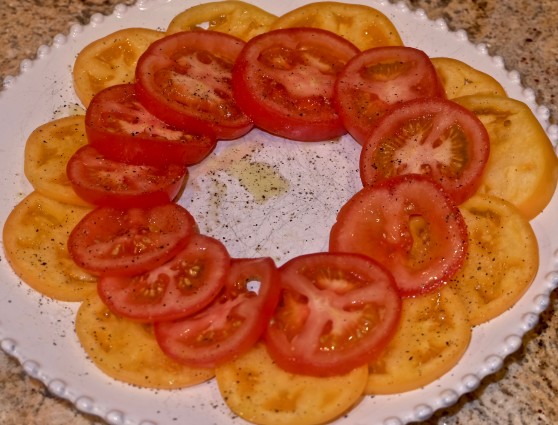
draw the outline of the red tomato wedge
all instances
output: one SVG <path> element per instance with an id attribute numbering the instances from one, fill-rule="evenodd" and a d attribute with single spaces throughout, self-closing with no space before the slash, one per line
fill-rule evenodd
<path id="1" fill-rule="evenodd" d="M 142 322 L 149 322 L 179 319 L 199 311 L 209 304 L 219 293 L 230 270 L 231 259 L 224 245 L 216 239 L 198 234 L 194 234 L 189 238 L 186 246 L 169 261 L 142 274 L 134 276 L 102 276 L 98 283 L 98 294 L 111 311 L 123 317 Z"/>
<path id="2" fill-rule="evenodd" d="M 217 299 L 203 311 L 179 321 L 156 323 L 154 328 L 156 337 L 162 349 L 169 357 L 186 364 L 199 367 L 215 367 L 248 351 L 260 338 L 263 333 L 279 299 L 279 274 L 274 262 L 269 258 L 258 258 L 256 259 L 234 259 L 224 287 Z"/>
<path id="3" fill-rule="evenodd" d="M 162 166 L 172 163 L 176 164 L 191 165 L 199 162 L 207 156 L 213 149 L 216 143 L 215 139 L 206 134 L 194 134 L 187 130 L 182 130 L 167 124 L 152 114 L 141 104 L 136 95 L 135 86 L 131 84 L 123 84 L 109 87 L 98 93 L 92 100 L 86 112 L 85 122 L 88 141 L 107 157 L 113 160 L 134 164 Z"/>
<path id="4" fill-rule="evenodd" d="M 101 154 L 91 145 L 86 145 L 74 153 L 67 164 L 67 175 L 74 190 L 80 198 L 95 205 L 119 208 L 130 208 L 135 207 L 146 208 L 171 202 L 175 198 L 182 188 L 187 175 L 187 170 L 186 166 L 175 164 L 163 166 L 134 165 L 108 159 Z"/>
<path id="5" fill-rule="evenodd" d="M 436 98 L 410 100 L 393 109 L 378 121 L 363 146 L 360 158 L 360 169 L 361 179 L 364 185 L 373 185 L 383 180 L 397 175 L 413 173 L 427 175 L 441 185 L 457 204 L 462 203 L 472 195 L 478 187 L 489 156 L 490 146 L 489 136 L 482 122 L 472 113 L 452 101 Z"/>
<path id="6" fill-rule="evenodd" d="M 251 117 L 257 127 L 282 137 L 302 141 L 320 141 L 338 137 L 346 132 L 332 102 L 333 88 L 337 75 L 347 62 L 360 51 L 352 43 L 333 33 L 315 28 L 295 28 L 271 31 L 255 37 L 248 42 L 237 59 L 233 71 L 233 84 L 234 94 L 238 104 L 247 115 Z"/>
<path id="7" fill-rule="evenodd" d="M 368 363 L 379 355 L 394 334 L 400 318 L 401 300 L 391 274 L 374 260 L 361 255 L 342 253 L 319 253 L 294 257 L 280 268 L 282 292 L 281 299 L 265 335 L 269 352 L 274 361 L 283 369 L 292 373 L 317 376 L 329 376 L 347 373 L 357 367 Z"/>
<path id="8" fill-rule="evenodd" d="M 349 61 L 339 75 L 334 86 L 334 102 L 345 127 L 355 140 L 361 144 L 366 140 L 374 123 L 392 107 L 400 103 L 417 98 L 430 97 L 445 97 L 444 88 L 439 80 L 436 70 L 429 57 L 422 51 L 414 48 L 401 46 L 387 46 L 370 49 L 360 53 Z"/>
<path id="9" fill-rule="evenodd" d="M 153 43 L 139 59 L 136 69 L 136 92 L 143 105 L 154 115 L 171 125 L 190 131 L 213 135 L 218 139 L 236 139 L 247 133 L 252 127 L 252 122 L 238 107 L 232 93 L 231 76 L 233 65 L 244 44 L 242 40 L 224 33 L 202 30 L 175 33 Z"/>
<path id="10" fill-rule="evenodd" d="M 174 203 L 169 203 L 151 208 L 137 208 L 121 209 L 109 207 L 99 207 L 89 213 L 75 226 L 68 239 L 68 249 L 71 256 L 76 263 L 93 274 L 100 275 L 108 274 L 113 275 L 130 276 L 142 273 L 167 262 L 182 250 L 191 234 L 197 233 L 197 226 L 193 217 L 186 209 Z"/>
<path id="11" fill-rule="evenodd" d="M 448 281 L 463 264 L 467 251 L 468 238 L 466 224 L 458 208 L 440 186 L 423 175 L 403 175 L 386 180 L 374 186 L 369 186 L 356 193 L 340 210 L 330 233 L 330 251 L 359 253 L 374 259 L 388 268 L 393 274 L 401 295 L 407 297 L 421 294 L 435 289 Z"/>

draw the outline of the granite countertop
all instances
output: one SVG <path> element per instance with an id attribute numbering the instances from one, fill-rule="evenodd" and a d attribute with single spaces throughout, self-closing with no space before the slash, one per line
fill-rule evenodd
<path id="1" fill-rule="evenodd" d="M 549 107 L 551 123 L 558 124 L 558 27 L 556 23 L 558 4 L 557 0 L 402 0 L 411 7 L 421 7 L 431 19 L 444 18 L 452 29 L 465 29 L 473 43 L 486 43 L 490 54 L 502 56 L 507 67 L 520 73 L 523 84 L 535 91 L 538 102 Z M 448 409 L 437 412 L 426 424 L 558 424 L 558 405 L 555 400 L 558 390 L 558 297 L 555 290 L 549 308 L 542 315 L 538 325 L 525 336 L 523 347 L 507 358 L 503 367 L 499 372 L 484 379 L 477 390 L 460 398 L 457 404 Z M 18 73 L 19 63 L 26 58 L 32 58 L 40 45 L 49 44 L 56 34 L 67 32 L 70 24 L 75 22 L 86 24 L 93 13 L 110 13 L 118 0 L 3 0 L 0 10 L 0 44 L 2 51 L 0 58 L 0 80 Z M 78 412 L 72 405 L 49 394 L 42 384 L 28 377 L 17 362 L 0 351 L 0 425 L 65 424 L 104 424 L 102 420 Z M 135 0 L 128 0 L 121 3 L 133 4 Z"/>

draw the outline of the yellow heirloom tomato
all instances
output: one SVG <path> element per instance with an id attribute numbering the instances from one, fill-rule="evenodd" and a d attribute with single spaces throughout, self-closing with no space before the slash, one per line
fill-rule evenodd
<path id="1" fill-rule="evenodd" d="M 246 354 L 216 369 L 217 382 L 223 398 L 231 410 L 243 418 L 254 423 L 264 425 L 306 425 L 321 424 L 334 419 L 342 414 L 360 400 L 368 376 L 366 364 L 344 375 L 329 377 L 315 377 L 291 374 L 280 369 L 271 359 L 264 344 L 260 343 Z"/>
<path id="2" fill-rule="evenodd" d="M 507 97 L 484 95 L 473 95 L 452 99 L 473 112 L 485 125 L 490 137 L 490 155 L 477 192 L 502 198 L 517 206 L 524 216 L 529 220 L 537 216 L 552 199 L 558 179 L 558 161 L 551 142 L 538 120 L 528 106 L 522 102 Z"/>
<path id="3" fill-rule="evenodd" d="M 269 30 L 270 25 L 276 20 L 276 16 L 254 5 L 240 1 L 221 1 L 219 2 L 210 2 L 194 6 L 175 16 L 170 23 L 167 29 L 167 34 L 172 34 L 178 32 L 199 29 L 206 29 L 230 34 L 243 40 L 247 41 L 253 37 Z"/>
<path id="4" fill-rule="evenodd" d="M 24 161 L 24 172 L 27 178 L 36 191 L 46 196 L 61 202 L 74 205 L 89 206 L 87 202 L 81 199 L 74 191 L 66 173 L 67 162 L 76 151 L 87 143 L 85 132 L 84 116 L 77 115 L 48 122 L 33 131 L 26 142 Z"/>
<path id="5" fill-rule="evenodd" d="M 449 283 L 464 302 L 469 312 L 469 316 L 472 325 L 481 324 L 501 314 L 515 304 L 531 284 L 538 269 L 539 260 L 537 240 L 528 220 L 511 204 L 499 198 L 483 195 L 475 195 L 459 207 L 467 224 L 469 236 L 469 247 L 465 264 Z"/>
<path id="6" fill-rule="evenodd" d="M 76 59 L 73 69 L 73 78 L 75 92 L 84 106 L 88 106 L 94 95 L 107 87 L 119 84 L 130 83 L 134 81 L 136 64 L 138 59 L 151 43 L 163 37 L 164 32 L 143 28 L 130 28 L 120 30 L 94 41 L 81 50 Z"/>
<path id="7" fill-rule="evenodd" d="M 96 278 L 91 275 L 76 265 L 71 258 L 67 249 L 67 237 L 74 227 L 90 210 L 89 208 L 64 204 L 35 192 L 29 195 L 14 208 L 6 220 L 3 230 L 3 240 L 6 256 L 14 272 L 28 285 L 42 294 L 61 301 L 80 301 L 90 293 L 96 290 Z"/>
<path id="8" fill-rule="evenodd" d="M 163 353 L 155 339 L 151 325 L 136 323 L 113 314 L 95 293 L 83 301 L 78 311 L 75 325 L 78 338 L 82 346 L 97 367 L 112 378 L 134 385 L 151 388 L 168 389 L 180 388 L 195 385 L 210 379 L 214 376 L 214 371 L 210 369 L 193 368 L 185 366 L 172 360 Z"/>
<path id="9" fill-rule="evenodd" d="M 468 95 L 493 95 L 506 96 L 505 90 L 499 82 L 491 76 L 459 60 L 453 58 L 439 57 L 430 59 L 433 64 L 445 90 L 447 98 L 451 99 Z"/>
<path id="10" fill-rule="evenodd" d="M 310 3 L 293 10 L 279 17 L 270 28 L 277 29 L 299 27 L 311 27 L 324 29 L 337 33 L 350 41 L 361 50 L 382 46 L 399 46 L 403 43 L 396 28 L 388 17 L 379 11 L 369 6 L 356 4 L 349 4 L 331 1 Z"/>

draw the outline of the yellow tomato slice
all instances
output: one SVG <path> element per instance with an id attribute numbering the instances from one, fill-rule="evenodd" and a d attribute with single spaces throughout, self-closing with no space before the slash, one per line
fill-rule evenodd
<path id="1" fill-rule="evenodd" d="M 369 394 L 392 394 L 406 392 L 426 385 L 445 374 L 458 362 L 468 347 L 472 332 L 464 302 L 447 285 L 438 292 L 429 293 L 418 297 L 404 299 L 400 327 L 380 358 L 369 365 L 369 377 L 365 392 Z"/>
<path id="2" fill-rule="evenodd" d="M 67 243 L 68 235 L 81 218 L 91 210 L 89 208 L 64 204 L 47 197 L 37 192 L 33 192 L 29 195 L 14 208 L 6 220 L 3 230 L 3 241 L 6 256 L 15 273 L 26 283 L 31 287 L 42 294 L 61 301 L 80 301 L 91 292 L 96 290 L 96 278 L 77 266 L 71 258 L 67 250 Z"/>
<path id="3" fill-rule="evenodd" d="M 529 222 L 513 205 L 499 198 L 483 195 L 475 195 L 459 207 L 468 226 L 469 238 L 469 251 L 463 267 L 449 284 L 464 302 L 469 312 L 469 317 L 472 325 L 480 324 L 496 317 L 515 304 L 528 288 L 533 280 L 538 269 L 539 259 L 537 240 Z"/>
<path id="4" fill-rule="evenodd" d="M 493 95 L 506 96 L 505 88 L 493 77 L 457 59 L 442 57 L 430 58 L 433 64 L 445 90 L 447 98 L 450 99 L 470 95 Z"/>
<path id="5" fill-rule="evenodd" d="M 206 3 L 194 6 L 175 16 L 170 23 L 167 29 L 167 34 L 172 34 L 178 32 L 199 29 L 206 29 L 230 34 L 246 41 L 257 35 L 268 31 L 271 24 L 276 20 L 276 16 L 256 6 L 240 1 L 219 1 Z"/>
<path id="6" fill-rule="evenodd" d="M 503 198 L 518 207 L 525 217 L 530 220 L 540 213 L 550 201 L 554 193 L 558 179 L 558 161 L 551 142 L 534 114 L 526 104 L 508 97 L 472 95 L 453 99 L 453 100 L 475 113 L 488 130 L 490 141 L 490 155 L 478 192 Z"/>
<path id="7" fill-rule="evenodd" d="M 73 69 L 74 90 L 84 106 L 88 106 L 93 96 L 103 89 L 113 85 L 133 82 L 135 77 L 135 67 L 140 55 L 144 52 L 151 43 L 163 37 L 165 33 L 151 29 L 141 28 L 130 28 L 120 30 L 94 41 L 81 50 L 76 59 Z"/>
<path id="8" fill-rule="evenodd" d="M 308 3 L 281 16 L 272 24 L 271 29 L 275 29 L 299 27 L 313 27 L 328 30 L 338 34 L 349 40 L 361 50 L 382 46 L 399 46 L 403 44 L 397 29 L 388 17 L 379 11 L 369 6 L 356 4 L 349 4 L 338 2 L 326 2 Z"/>
<path id="9" fill-rule="evenodd" d="M 51 121 L 39 127 L 32 132 L 26 143 L 24 161 L 24 172 L 27 178 L 36 191 L 55 200 L 74 205 L 89 206 L 89 204 L 78 196 L 73 189 L 66 173 L 67 162 L 78 149 L 87 143 L 85 132 L 84 116 L 76 115 Z"/>
<path id="10" fill-rule="evenodd" d="M 95 293 L 83 301 L 78 311 L 75 326 L 78 339 L 89 357 L 98 368 L 110 377 L 130 384 L 148 388 L 167 389 L 181 388 L 195 385 L 210 379 L 215 375 L 212 369 L 190 368 L 172 360 L 162 352 L 154 336 L 151 325 L 136 323 L 113 314 Z"/>
<path id="11" fill-rule="evenodd" d="M 367 378 L 367 367 L 363 366 L 352 371 L 346 375 L 322 378 L 290 374 L 279 368 L 271 359 L 264 344 L 260 343 L 246 354 L 216 369 L 216 377 L 220 392 L 230 409 L 239 416 L 254 423 L 264 425 L 303 425 L 322 424 L 339 416 L 360 400 Z"/>

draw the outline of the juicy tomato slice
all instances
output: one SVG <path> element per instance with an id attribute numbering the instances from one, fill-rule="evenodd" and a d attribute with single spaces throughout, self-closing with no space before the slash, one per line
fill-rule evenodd
<path id="1" fill-rule="evenodd" d="M 87 270 L 98 275 L 108 274 L 129 276 L 142 273 L 166 262 L 176 255 L 185 245 L 190 235 L 197 232 L 197 226 L 193 217 L 185 208 L 173 203 L 170 203 L 145 209 L 139 208 L 120 209 L 111 207 L 99 207 L 89 213 L 75 226 L 68 238 L 68 250 L 76 263 Z"/>
<path id="2" fill-rule="evenodd" d="M 369 49 L 352 58 L 338 76 L 334 89 L 334 100 L 339 113 L 348 132 L 361 144 L 366 140 L 374 123 L 394 105 L 417 98 L 430 97 L 445 97 L 445 93 L 434 67 L 428 56 L 422 51 L 414 48 L 399 46 L 390 46 Z"/>
<path id="3" fill-rule="evenodd" d="M 234 94 L 238 104 L 257 126 L 266 131 L 286 138 L 304 141 L 324 140 L 337 137 L 346 132 L 332 102 L 334 81 L 346 62 L 360 51 L 355 46 L 338 35 L 321 29 L 303 28 L 295 28 L 272 31 L 255 37 L 248 42 L 236 61 L 233 71 L 233 84 Z"/>
<path id="4" fill-rule="evenodd" d="M 162 350 L 172 358 L 187 365 L 206 367 L 216 367 L 248 351 L 261 337 L 279 299 L 279 274 L 274 262 L 269 258 L 259 258 L 257 259 L 234 259 L 224 287 L 215 301 L 205 309 L 195 315 L 173 322 L 161 322 L 155 324 L 155 333 Z M 258 288 L 253 287 L 257 282 Z"/>
<path id="5" fill-rule="evenodd" d="M 170 35 L 152 44 L 140 58 L 136 68 L 136 93 L 141 102 L 151 113 L 167 123 L 179 128 L 198 133 L 214 135 L 217 139 L 235 139 L 247 133 L 253 125 L 249 118 L 239 109 L 233 96 L 231 84 L 231 75 L 234 62 L 245 44 L 242 40 L 224 33 L 202 30 L 182 32 Z"/>
<path id="6" fill-rule="evenodd" d="M 107 157 L 113 160 L 134 164 L 163 166 L 170 163 L 177 164 L 191 165 L 200 162 L 215 148 L 216 140 L 209 135 L 193 134 L 188 131 L 178 129 L 165 123 L 149 112 L 139 101 L 135 92 L 135 86 L 131 84 L 123 84 L 110 87 L 97 94 L 92 100 L 87 110 L 85 122 L 88 141 Z"/>
<path id="7" fill-rule="evenodd" d="M 198 234 L 189 237 L 186 246 L 169 261 L 142 274 L 131 276 L 102 276 L 98 284 L 98 291 L 105 304 L 118 315 L 142 322 L 151 322 L 178 319 L 197 312 L 210 303 L 220 291 L 229 272 L 231 260 L 226 248 L 216 239 Z"/>
<path id="8" fill-rule="evenodd" d="M 428 176 L 441 185 L 458 205 L 471 196 L 479 187 L 484 169 L 488 161 L 490 146 L 489 136 L 482 122 L 465 108 L 451 101 L 439 98 L 410 100 L 394 108 L 377 122 L 363 146 L 360 158 L 360 166 L 361 180 L 365 186 L 374 184 L 391 177 L 403 174 L 422 174 Z"/>
<path id="9" fill-rule="evenodd" d="M 127 164 L 122 162 L 109 160 L 101 154 L 91 145 L 86 145 L 78 150 L 70 159 L 67 165 L 67 174 L 74 190 L 81 198 L 95 205 L 123 208 L 139 207 L 146 208 L 170 202 L 176 197 L 183 185 L 187 175 L 187 167 L 173 163 L 166 167 Z"/>
<path id="10" fill-rule="evenodd" d="M 441 187 L 426 177 L 418 175 L 404 175 L 389 179 L 375 186 L 367 186 L 353 196 L 339 211 L 336 222 L 332 227 L 330 235 L 330 251 L 359 253 L 374 259 L 388 268 L 393 274 L 400 292 L 402 296 L 413 296 L 433 290 L 448 281 L 463 264 L 468 248 L 467 226 L 459 210 Z"/>
<path id="11" fill-rule="evenodd" d="M 346 373 L 373 360 L 391 339 L 399 321 L 401 301 L 392 275 L 375 261 L 362 255 L 343 253 L 316 253 L 293 258 L 280 268 L 282 292 L 281 299 L 265 335 L 271 357 L 280 367 L 289 372 L 317 376 L 330 376 Z"/>

